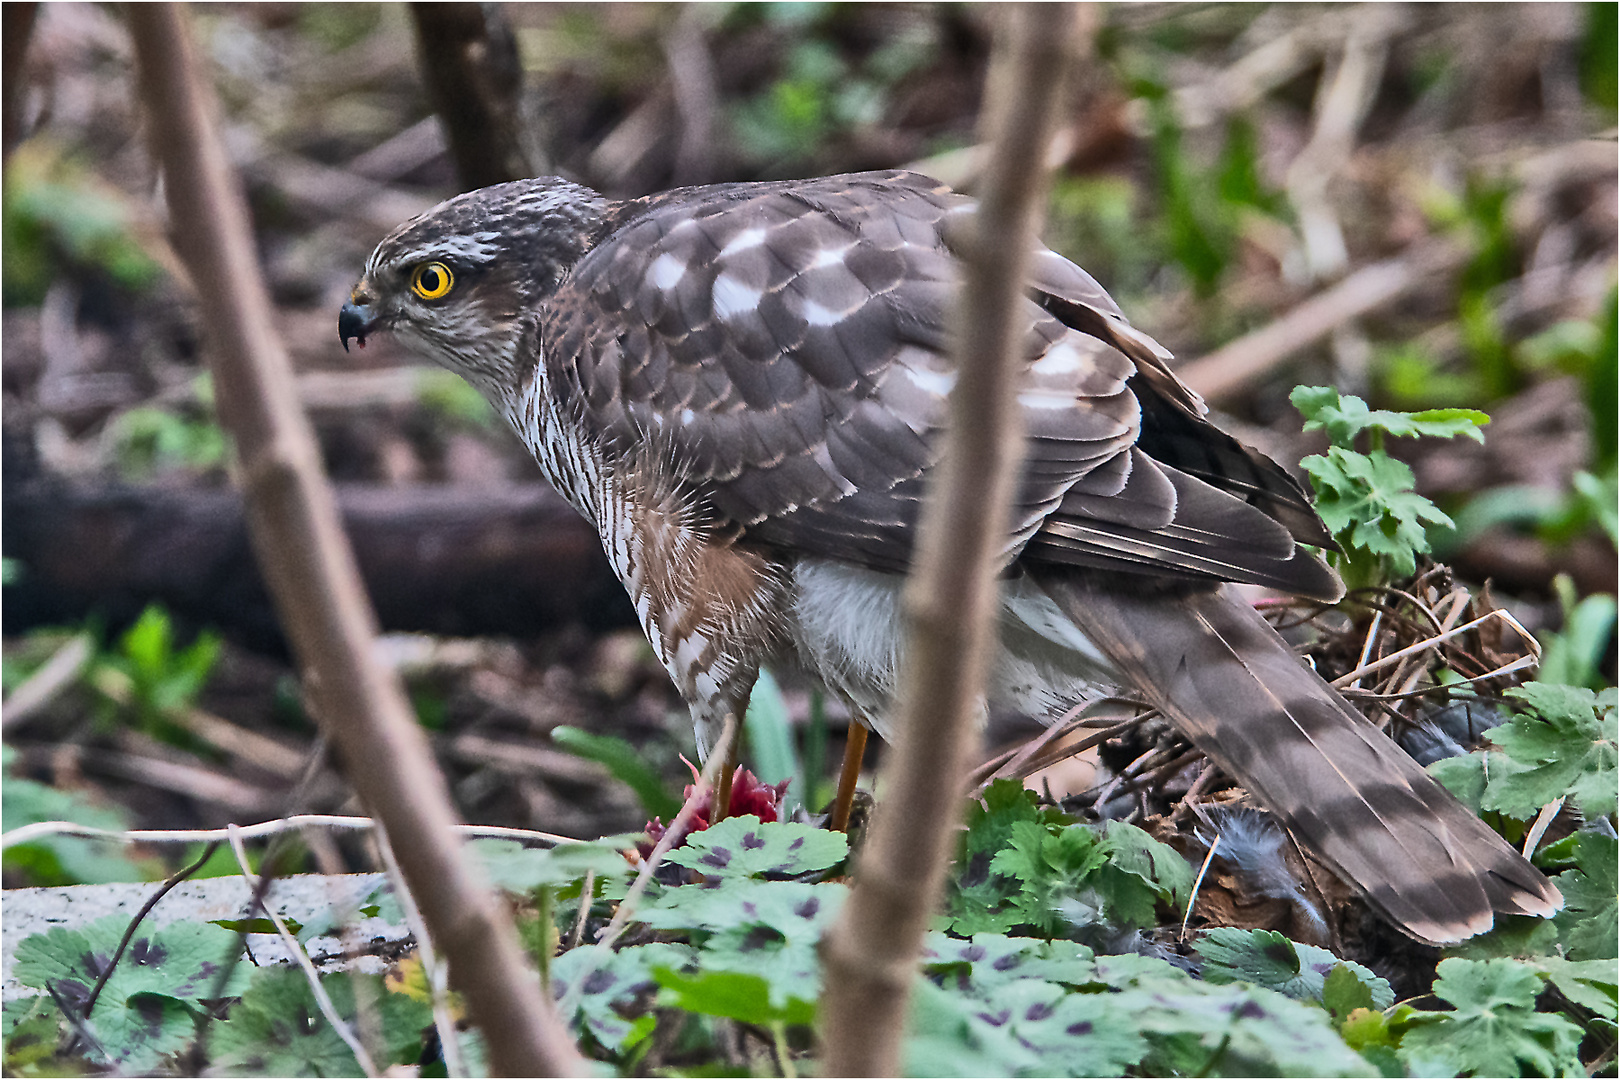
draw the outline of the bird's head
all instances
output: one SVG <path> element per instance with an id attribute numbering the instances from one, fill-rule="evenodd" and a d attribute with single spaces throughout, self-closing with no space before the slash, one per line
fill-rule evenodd
<path id="1" fill-rule="evenodd" d="M 346 351 L 351 338 L 364 346 L 370 333 L 392 331 L 411 349 L 466 378 L 493 399 L 508 395 L 522 377 L 522 357 L 533 363 L 536 355 L 523 344 L 537 329 L 542 304 L 587 249 L 608 203 L 590 189 L 553 177 L 515 181 L 460 194 L 400 226 L 378 244 L 338 318 L 338 332 Z"/>

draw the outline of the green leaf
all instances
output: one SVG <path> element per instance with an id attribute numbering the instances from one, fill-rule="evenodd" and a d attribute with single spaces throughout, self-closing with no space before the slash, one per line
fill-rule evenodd
<path id="1" fill-rule="evenodd" d="M 691 834 L 684 846 L 670 851 L 666 856 L 667 861 L 698 871 L 711 880 L 728 880 L 766 875 L 780 877 L 795 876 L 828 868 L 843 860 L 848 854 L 847 838 L 843 834 L 796 823 L 778 822 L 763 823 L 753 814 L 727 818 L 705 830 Z"/>
<path id="2" fill-rule="evenodd" d="M 914 986 L 902 1057 L 904 1075 L 927 1077 L 975 1077 L 1015 1075 L 1036 1065 L 1038 1058 L 1032 1050 L 1020 1044 L 1007 1033 L 983 1023 L 975 1023 L 976 1001 L 949 993 L 922 979 Z"/>
<path id="3" fill-rule="evenodd" d="M 989 996 L 1005 984 L 1022 979 L 1037 979 L 1079 987 L 1094 983 L 1097 977 L 1091 948 L 1078 943 L 1059 939 L 1050 941 L 1033 938 L 1016 938 L 994 933 L 980 933 L 965 941 L 934 929 L 926 936 L 921 955 L 924 972 L 941 980 L 946 988 L 980 997 Z"/>
<path id="4" fill-rule="evenodd" d="M 25 883 L 40 886 L 140 881 L 148 878 L 140 864 L 124 855 L 124 846 L 115 840 L 56 836 L 7 847 L 3 858 L 6 869 L 27 874 Z M 129 828 L 129 823 L 121 810 L 95 805 L 78 793 L 60 790 L 23 778 L 8 777 L 0 788 L 0 815 L 6 832 L 35 822 L 64 820 L 117 832 Z"/>
<path id="5" fill-rule="evenodd" d="M 600 878 L 613 879 L 629 877 L 630 868 L 621 851 L 610 844 L 599 841 L 560 844 L 550 849 L 526 848 L 519 842 L 495 839 L 476 839 L 468 845 L 469 852 L 481 863 L 486 875 L 494 885 L 510 892 L 527 893 L 540 886 L 563 886 L 582 880 L 588 872 L 593 872 Z"/>
<path id="6" fill-rule="evenodd" d="M 1617 759 L 1620 724 L 1612 693 L 1601 698 L 1585 688 L 1535 682 L 1508 691 L 1508 696 L 1524 701 L 1531 710 L 1490 731 L 1489 738 L 1526 770 L 1509 775 L 1489 778 L 1482 805 L 1522 819 L 1531 818 L 1543 805 L 1569 794 L 1587 816 L 1611 814 L 1616 810 Z"/>
<path id="7" fill-rule="evenodd" d="M 583 1026 L 603 1047 L 615 1053 L 626 1053 L 651 1031 L 648 1021 L 657 983 L 653 974 L 654 969 L 679 970 L 695 962 L 696 950 L 687 945 L 657 942 L 620 949 L 603 961 L 596 948 L 574 948 L 554 959 L 551 972 L 553 994 L 558 1002 L 565 1001 L 573 985 L 588 968 L 595 967 L 584 976 L 578 999 L 578 1011 L 570 1023 Z"/>
<path id="8" fill-rule="evenodd" d="M 1426 1057 L 1441 1059 L 1459 1070 L 1486 1075 L 1561 1075 L 1580 1066 L 1578 1051 L 1583 1032 L 1563 1017 L 1534 1011 L 1535 1000 L 1543 985 L 1535 970 L 1512 960 L 1499 959 L 1480 962 L 1451 958 L 1440 962 L 1433 993 L 1454 1006 L 1454 1012 L 1440 1014 L 1436 1021 L 1406 1030 L 1398 1053 L 1409 1065 Z"/>
<path id="9" fill-rule="evenodd" d="M 848 896 L 846 885 L 738 880 L 713 888 L 687 886 L 671 889 L 644 908 L 640 919 L 655 930 L 702 930 L 700 963 L 705 969 L 741 972 L 761 976 L 770 984 L 773 1000 L 782 1005 L 792 996 L 814 1001 L 819 996 L 821 975 L 817 945 Z"/>
<path id="10" fill-rule="evenodd" d="M 552 738 L 560 747 L 576 756 L 603 764 L 613 776 L 631 788 L 640 800 L 647 814 L 669 820 L 679 812 L 682 802 L 666 788 L 656 772 L 649 767 L 634 746 L 620 738 L 595 734 L 575 727 L 561 725 L 552 729 Z"/>
<path id="11" fill-rule="evenodd" d="M 1558 929 L 1553 921 L 1539 917 L 1497 914 L 1493 930 L 1448 948 L 1445 955 L 1474 960 L 1501 958 L 1531 959 L 1550 955 L 1556 951 L 1558 940 Z"/>
<path id="12" fill-rule="evenodd" d="M 1205 959 L 1204 978 L 1213 984 L 1248 982 L 1274 990 L 1296 999 L 1322 1003 L 1337 1015 L 1359 1007 L 1389 1008 L 1395 998 L 1390 984 L 1360 964 L 1341 960 L 1326 949 L 1294 942 L 1276 931 L 1218 928 L 1208 932 L 1198 946 L 1198 953 Z M 1338 1008 L 1326 1000 L 1327 979 L 1339 973 Z M 1354 992 L 1343 980 L 1354 979 L 1364 990 Z M 1358 1000 L 1364 991 L 1366 1000 Z"/>
<path id="13" fill-rule="evenodd" d="M 1482 750 L 1441 759 L 1429 765 L 1426 770 L 1453 795 L 1477 816 L 1482 812 L 1481 802 L 1487 785 L 1485 754 Z M 1492 766 L 1503 759 L 1501 754 L 1493 756 Z"/>
<path id="14" fill-rule="evenodd" d="M 190 1009 L 212 993 L 223 963 L 235 956 L 239 946 L 235 935 L 212 925 L 196 923 L 177 923 L 155 932 L 138 931 L 108 978 L 89 1019 L 110 1063 L 127 1072 L 151 1072 L 163 1056 L 180 1050 L 190 1041 L 195 1019 Z M 127 916 L 113 914 L 74 930 L 59 928 L 25 938 L 18 946 L 12 975 L 23 984 L 40 988 L 52 985 L 70 1007 L 81 1009 L 99 977 L 106 969 L 130 921 Z M 225 984 L 227 997 L 246 983 L 246 969 L 236 968 Z"/>
<path id="15" fill-rule="evenodd" d="M 1457 408 L 1435 409 L 1412 413 L 1371 410 L 1363 400 L 1354 396 L 1341 397 L 1334 388 L 1300 386 L 1291 391 L 1290 400 L 1306 419 L 1304 431 L 1323 430 L 1335 447 L 1350 448 L 1358 434 L 1370 430 L 1401 437 L 1432 437 L 1449 438 L 1464 434 L 1478 442 L 1484 442 L 1479 428 L 1491 422 L 1489 416 L 1479 410 Z"/>
<path id="16" fill-rule="evenodd" d="M 1114 1076 L 1141 1061 L 1150 1045 L 1112 995 L 1071 993 L 1059 984 L 1028 978 L 1011 981 L 986 998 L 950 993 L 940 998 L 929 984 L 919 984 L 919 993 L 928 994 L 944 1018 L 950 1017 L 935 1037 L 934 1052 L 944 1058 L 933 1067 L 933 1074 L 962 1075 L 961 1065 L 948 1058 L 951 1041 L 968 1061 L 992 1056 L 995 1067 L 972 1075 L 1082 1076 Z M 916 1051 L 908 1050 L 908 1068 L 915 1070 L 911 1055 Z"/>
<path id="17" fill-rule="evenodd" d="M 1301 461 L 1317 492 L 1316 510 L 1327 527 L 1342 544 L 1362 549 L 1387 561 L 1393 576 L 1408 576 L 1415 571 L 1415 555 L 1431 551 L 1426 525 L 1453 527 L 1452 520 L 1427 499 L 1413 492 L 1415 481 L 1410 467 L 1380 451 L 1364 454 L 1332 446 L 1326 456 L 1312 455 Z"/>
<path id="18" fill-rule="evenodd" d="M 65 1019 L 50 997 L 46 995 L 8 999 L 4 1004 L 3 1036 L 4 1040 L 4 1066 L 6 1074 L 12 1076 L 36 1073 L 39 1064 L 56 1056 L 66 1025 Z"/>
<path id="19" fill-rule="evenodd" d="M 773 1004 L 770 984 L 760 976 L 730 971 L 702 971 L 688 976 L 666 967 L 654 968 L 653 976 L 664 990 L 659 996 L 660 1004 L 761 1025 L 780 1023 L 792 1025 L 808 1025 L 814 1022 L 816 1011 L 814 1001 L 791 996 L 781 1005 Z"/>
<path id="20" fill-rule="evenodd" d="M 1147 1075 L 1189 1075 L 1258 1076 L 1271 1075 L 1360 1076 L 1374 1073 L 1367 1060 L 1347 1046 L 1334 1029 L 1328 1013 L 1275 992 L 1244 984 L 1214 985 L 1203 981 L 1145 978 L 1113 997 L 1134 1025 L 1146 1034 L 1153 1048 L 1141 1067 Z"/>
<path id="21" fill-rule="evenodd" d="M 1620 844 L 1614 836 L 1591 831 L 1576 833 L 1575 854 L 1576 868 L 1558 875 L 1554 881 L 1565 897 L 1565 908 L 1553 919 L 1571 960 L 1613 960 L 1620 951 L 1616 930 L 1620 925 L 1620 885 L 1617 881 L 1617 862 L 1620 858 Z"/>
<path id="22" fill-rule="evenodd" d="M 216 1067 L 233 1074 L 297 1076 L 359 1076 L 359 1065 L 352 1052 L 321 1012 L 303 972 L 295 968 L 263 968 L 254 973 L 252 983 L 230 1012 L 228 1020 L 213 1027 L 208 1044 Z M 321 983 L 339 1016 L 354 1030 L 357 1013 L 354 986 L 357 979 L 363 983 L 377 1011 L 378 1028 L 384 1038 L 387 1060 L 376 1062 L 380 1066 L 413 1063 L 420 1058 L 423 1031 L 432 1024 L 431 1005 L 404 994 L 387 992 L 381 977 L 344 972 L 322 978 Z"/>
<path id="23" fill-rule="evenodd" d="M 1020 924 L 1023 916 L 1017 904 L 1022 889 L 1017 877 L 991 872 L 992 863 L 1011 844 L 1013 827 L 1020 823 L 1039 823 L 1045 820 L 1033 794 L 1016 781 L 1000 780 L 991 783 L 978 801 L 969 803 L 962 848 L 946 894 L 950 931 L 963 936 L 1008 930 Z"/>
<path id="24" fill-rule="evenodd" d="M 1340 963 L 1331 970 L 1324 980 L 1321 996 L 1322 1003 L 1336 1019 L 1344 1019 L 1358 1009 L 1371 1009 L 1377 1007 L 1372 987 L 1345 963 Z"/>
<path id="25" fill-rule="evenodd" d="M 1103 849 L 1109 858 L 1105 871 L 1134 877 L 1157 895 L 1159 899 L 1179 911 L 1190 901 L 1194 875 L 1192 868 L 1181 854 L 1136 826 L 1120 821 L 1110 821 L 1105 826 Z M 1111 873 L 1104 873 L 1103 888 L 1105 893 L 1114 894 L 1115 887 L 1110 880 Z M 1148 912 L 1138 926 L 1150 925 L 1153 916 Z"/>
<path id="26" fill-rule="evenodd" d="M 1620 974 L 1612 959 L 1597 959 L 1578 961 L 1548 956 L 1530 962 L 1540 971 L 1571 1001 L 1591 1011 L 1613 1023 L 1620 1019 Z"/>

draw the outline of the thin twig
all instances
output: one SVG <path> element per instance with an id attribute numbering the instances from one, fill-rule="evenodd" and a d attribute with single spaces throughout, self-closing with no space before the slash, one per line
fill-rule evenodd
<path id="1" fill-rule="evenodd" d="M 1185 941 L 1188 924 L 1202 883 L 1215 856 L 1223 834 L 1217 833 L 1212 842 L 1196 877 L 1180 929 L 1178 940 Z"/>
<path id="2" fill-rule="evenodd" d="M 888 810 L 877 811 L 855 871 L 855 887 L 821 945 L 826 974 L 822 1009 L 827 1073 L 835 1075 L 895 1075 L 918 951 L 944 879 L 960 815 L 994 635 L 994 612 L 1008 536 L 1008 513 L 1022 449 L 1016 395 L 1025 272 L 1041 218 L 1047 175 L 1042 159 L 1054 131 L 1066 74 L 1095 12 L 1088 6 L 1029 4 L 1003 7 L 1013 15 L 990 68 L 981 129 L 996 136 L 979 205 L 957 231 L 963 267 L 952 351 L 956 381 L 951 390 L 940 465 L 929 479 L 914 562 L 902 599 L 908 640 L 895 711 L 896 746 L 885 771 Z"/>
<path id="3" fill-rule="evenodd" d="M 735 713 L 728 713 L 722 731 L 698 779 L 663 835 L 646 858 L 638 875 L 626 893 L 608 926 L 601 932 L 583 966 L 573 979 L 568 992 L 558 1007 L 559 1016 L 572 1017 L 578 1009 L 585 982 L 612 953 L 612 947 L 628 927 L 642 896 L 648 888 L 659 865 L 693 817 L 704 795 L 714 787 L 716 775 L 729 759 L 732 745 L 739 731 Z"/>
<path id="4" fill-rule="evenodd" d="M 64 996 L 56 986 L 56 980 L 46 979 L 45 989 L 79 1037 L 102 1058 L 110 1063 L 111 1058 L 95 1033 L 92 1023 L 69 1005 Z M 111 1067 L 114 1075 L 125 1075 L 115 1067 Z"/>
<path id="5" fill-rule="evenodd" d="M 514 1075 L 573 1075 L 585 1068 L 572 1038 L 540 996 L 526 968 L 511 917 L 468 862 L 452 829 L 457 817 L 447 788 L 398 679 L 375 657 L 376 624 L 309 423 L 296 404 L 289 361 L 275 326 L 270 298 L 259 266 L 248 209 L 217 132 L 218 104 L 197 63 L 184 11 L 171 3 L 133 5 L 127 13 L 153 157 L 160 163 L 176 246 L 186 260 L 202 309 L 219 415 L 233 435 L 255 552 L 301 670 L 312 713 L 350 766 L 349 777 L 364 804 L 387 826 L 424 916 L 444 952 L 473 1019 L 488 1035 L 491 1072 Z"/>
<path id="6" fill-rule="evenodd" d="M 273 924 L 284 945 L 304 973 L 320 1010 L 334 1031 L 350 1049 L 367 1077 L 377 1077 L 379 1073 L 368 1052 L 339 1014 L 321 982 L 319 975 L 302 946 L 292 934 L 280 916 L 260 897 L 256 906 Z M 241 838 L 231 827 L 229 841 L 244 878 L 251 887 L 258 888 L 261 878 L 253 873 Z"/>
<path id="7" fill-rule="evenodd" d="M 1383 617 L 1384 611 L 1380 610 L 1375 612 L 1369 626 L 1362 650 L 1357 662 L 1358 669 L 1367 664 L 1376 644 Z M 1359 678 L 1350 684 L 1350 688 L 1359 689 Z"/>
<path id="8" fill-rule="evenodd" d="M 165 844 L 228 841 L 232 828 L 245 839 L 257 839 L 314 827 L 341 830 L 372 830 L 378 825 L 372 818 L 360 816 L 304 814 L 291 816 L 246 826 L 234 826 L 224 829 L 166 830 L 108 830 L 67 821 L 51 821 L 34 823 L 0 834 L 0 849 L 56 835 L 108 839 L 131 843 Z M 576 838 L 532 830 L 498 826 L 458 825 L 454 831 L 465 838 L 506 839 L 555 845 L 582 842 Z"/>
<path id="9" fill-rule="evenodd" d="M 1499 617 L 1510 624 L 1525 639 L 1532 653 L 1506 665 L 1493 674 L 1506 674 L 1540 662 L 1540 647 L 1531 634 L 1505 609 L 1495 609 L 1467 623 L 1404 648 L 1358 668 L 1332 681 L 1331 685 L 1337 688 L 1345 687 L 1364 676 L 1383 669 L 1407 656 L 1435 647 L 1476 627 L 1495 617 Z"/>
<path id="10" fill-rule="evenodd" d="M 1415 284 L 1446 274 L 1462 265 L 1468 254 L 1462 246 L 1445 240 L 1423 241 L 1405 255 L 1358 269 L 1335 285 L 1306 300 L 1270 324 L 1233 341 L 1213 353 L 1177 367 L 1177 376 L 1211 403 L 1228 399 L 1252 386 L 1265 373 L 1323 339 L 1343 324 L 1408 295 Z"/>
<path id="11" fill-rule="evenodd" d="M 200 869 L 219 847 L 219 840 L 208 845 L 199 859 L 169 877 L 157 891 L 145 902 L 132 919 L 110 959 L 91 991 L 83 1008 L 83 1015 L 88 1019 L 105 985 L 141 923 L 154 906 L 170 891 Z"/>
<path id="12" fill-rule="evenodd" d="M 93 642 L 90 633 L 80 633 L 75 635 L 54 652 L 48 660 L 5 698 L 0 726 L 8 733 L 13 733 L 16 727 L 48 703 L 67 686 L 71 685 L 91 658 L 93 651 Z"/>
<path id="13" fill-rule="evenodd" d="M 456 1035 L 456 1028 L 448 997 L 448 971 L 440 962 L 429 932 L 397 861 L 385 829 L 378 827 L 372 832 L 378 854 L 407 924 L 416 940 L 418 953 L 429 988 L 435 1029 L 438 1035 L 448 1078 L 467 1076 Z"/>
<path id="14" fill-rule="evenodd" d="M 582 886 L 579 910 L 570 938 L 570 949 L 580 947 L 594 898 L 595 879 L 596 874 L 594 869 L 589 869 L 586 873 Z"/>

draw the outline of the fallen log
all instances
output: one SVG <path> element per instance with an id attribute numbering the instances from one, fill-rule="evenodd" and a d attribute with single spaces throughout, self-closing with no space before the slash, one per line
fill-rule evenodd
<path id="1" fill-rule="evenodd" d="M 634 614 L 590 527 L 549 487 L 540 484 L 495 488 L 339 486 L 337 501 L 383 629 L 450 635 L 507 635 L 529 638 L 574 622 L 595 630 L 634 625 Z M 232 490 L 86 485 L 41 481 L 6 487 L 3 497 L 3 551 L 20 565 L 17 580 L 4 589 L 3 631 L 10 636 L 41 625 L 76 623 L 95 613 L 113 626 L 131 619 L 148 603 L 159 602 L 188 623 L 216 627 L 247 648 L 284 652 L 281 632 L 250 550 L 240 496 Z"/>

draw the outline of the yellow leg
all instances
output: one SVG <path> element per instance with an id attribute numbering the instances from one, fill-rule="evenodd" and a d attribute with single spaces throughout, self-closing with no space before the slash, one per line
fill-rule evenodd
<path id="1" fill-rule="evenodd" d="M 834 831 L 847 832 L 857 781 L 861 770 L 868 733 L 867 728 L 858 722 L 852 722 L 848 734 L 841 773 L 829 826 Z"/>
<path id="2" fill-rule="evenodd" d="M 716 783 L 715 797 L 712 804 L 710 823 L 714 824 L 728 816 L 732 793 L 734 775 L 737 771 L 740 755 L 741 732 L 739 728 L 738 736 L 731 740 Z"/>

